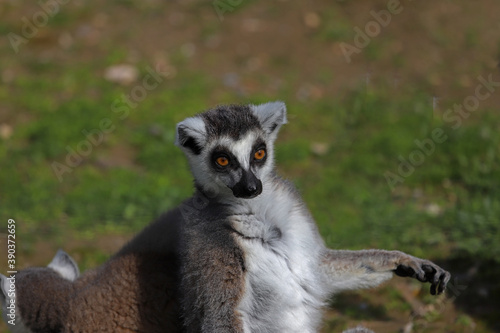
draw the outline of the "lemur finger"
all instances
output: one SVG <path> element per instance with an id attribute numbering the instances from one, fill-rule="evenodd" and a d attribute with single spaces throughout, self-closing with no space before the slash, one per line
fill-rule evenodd
<path id="1" fill-rule="evenodd" d="M 436 273 L 439 271 L 434 267 L 432 266 L 427 264 L 423 264 L 422 267 L 422 268 L 425 273 L 425 279 L 433 284 L 437 285 L 439 282 L 439 280 L 440 274 Z"/>
<path id="2" fill-rule="evenodd" d="M 440 282 L 438 290 L 438 294 L 439 294 L 443 293 L 451 277 L 451 275 L 449 272 L 445 271 L 444 272 L 440 277 Z"/>
<path id="3" fill-rule="evenodd" d="M 432 285 L 431 283 L 430 291 L 431 295 L 436 295 L 436 291 L 438 287 L 438 285 L 433 283 Z"/>
<path id="4" fill-rule="evenodd" d="M 443 289 L 442 283 L 440 279 L 438 274 L 436 274 L 437 279 L 434 279 L 432 283 L 431 281 L 431 286 L 430 291 L 431 295 L 436 295 L 441 293 L 443 291 L 439 291 Z"/>
<path id="5" fill-rule="evenodd" d="M 420 265 L 415 262 L 411 262 L 407 264 L 408 265 L 402 264 L 398 265 L 394 271 L 396 275 L 403 277 L 408 277 L 415 278 L 421 282 L 426 282 L 426 275 L 425 273 L 420 266 Z"/>
<path id="6" fill-rule="evenodd" d="M 427 275 L 423 268 L 419 265 L 417 264 L 415 268 L 416 274 L 415 278 L 421 282 L 425 282 L 430 281 L 427 279 Z"/>
<path id="7" fill-rule="evenodd" d="M 431 294 L 434 295 L 438 295 L 443 293 L 446 288 L 447 284 L 449 281 L 451 277 L 450 273 L 446 271 L 442 270 L 440 270 L 434 277 L 431 287 Z"/>
<path id="8" fill-rule="evenodd" d="M 403 265 L 398 265 L 394 271 L 395 274 L 402 277 L 415 277 L 416 274 L 415 271 L 412 267 Z"/>

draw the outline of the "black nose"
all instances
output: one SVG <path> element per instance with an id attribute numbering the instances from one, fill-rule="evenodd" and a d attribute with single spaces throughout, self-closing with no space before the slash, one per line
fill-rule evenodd
<path id="1" fill-rule="evenodd" d="M 262 182 L 258 179 L 255 176 L 251 171 L 247 171 L 243 170 L 242 176 L 240 180 L 232 189 L 234 195 L 239 198 L 244 198 L 248 199 L 253 198 L 257 196 L 262 193 Z"/>

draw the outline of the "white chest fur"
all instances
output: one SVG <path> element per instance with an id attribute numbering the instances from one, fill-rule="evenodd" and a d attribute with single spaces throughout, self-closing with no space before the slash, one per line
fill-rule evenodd
<path id="1" fill-rule="evenodd" d="M 272 201 L 265 200 L 265 196 L 258 206 L 258 213 L 250 206 L 250 213 L 236 214 L 230 217 L 232 226 L 238 233 L 237 240 L 245 254 L 245 292 L 238 309 L 242 316 L 245 332 L 316 332 L 320 322 L 323 292 L 317 270 L 320 251 L 324 243 L 318 238 L 314 226 L 306 215 L 286 197 L 279 196 Z"/>

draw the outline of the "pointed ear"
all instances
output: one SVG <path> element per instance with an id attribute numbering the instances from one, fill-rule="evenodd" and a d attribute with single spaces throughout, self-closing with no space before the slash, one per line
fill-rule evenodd
<path id="1" fill-rule="evenodd" d="M 7 277 L 2 274 L 0 274 L 0 300 L 3 306 L 5 304 L 9 298 L 8 296 L 9 284 Z"/>
<path id="2" fill-rule="evenodd" d="M 204 121 L 201 117 L 191 117 L 177 124 L 176 140 L 175 143 L 178 147 L 189 149 L 193 154 L 197 155 L 201 153 L 202 148 L 206 142 L 206 129 Z"/>
<path id="3" fill-rule="evenodd" d="M 65 279 L 72 281 L 76 280 L 80 274 L 79 269 L 76 263 L 67 253 L 60 249 L 55 256 L 51 262 L 47 267 L 52 269 L 61 275 Z"/>
<path id="4" fill-rule="evenodd" d="M 274 102 L 269 102 L 264 104 L 254 105 L 250 105 L 252 112 L 256 115 L 260 122 L 263 129 L 270 135 L 276 136 L 278 131 L 281 126 L 287 122 L 286 113 L 286 108 L 285 103 L 279 101 Z"/>

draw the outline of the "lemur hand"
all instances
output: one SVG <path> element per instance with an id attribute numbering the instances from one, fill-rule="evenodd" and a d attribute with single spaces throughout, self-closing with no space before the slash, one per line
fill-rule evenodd
<path id="1" fill-rule="evenodd" d="M 415 278 L 422 282 L 431 282 L 430 294 L 434 295 L 443 293 L 451 277 L 450 273 L 428 260 L 422 259 L 407 255 L 401 259 L 394 271 L 396 275 L 403 277 L 410 277 Z"/>

